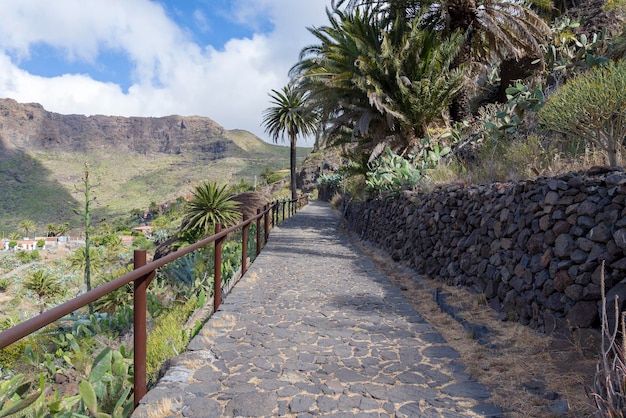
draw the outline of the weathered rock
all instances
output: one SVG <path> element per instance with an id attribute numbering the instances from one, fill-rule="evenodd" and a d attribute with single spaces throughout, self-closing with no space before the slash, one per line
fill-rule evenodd
<path id="1" fill-rule="evenodd" d="M 595 302 L 587 301 L 579 301 L 570 309 L 567 315 L 567 320 L 570 324 L 570 326 L 577 328 L 590 328 L 598 319 L 597 305 Z"/>
<path id="2" fill-rule="evenodd" d="M 612 333 L 616 326 L 616 315 L 615 308 L 617 299 L 617 307 L 619 312 L 623 312 L 626 307 L 626 281 L 622 281 L 616 285 L 606 293 L 606 312 L 608 323 L 608 330 Z M 602 313 L 602 307 L 601 306 L 598 313 L 601 317 Z"/>
<path id="3" fill-rule="evenodd" d="M 613 237 L 617 246 L 624 250 L 625 248 L 626 250 L 626 228 L 624 228 L 617 230 L 613 235 Z"/>
<path id="4" fill-rule="evenodd" d="M 612 237 L 611 231 L 607 225 L 602 223 L 590 229 L 588 236 L 589 239 L 596 242 L 605 243 L 609 241 Z"/>
<path id="5" fill-rule="evenodd" d="M 556 256 L 560 258 L 567 258 L 575 248 L 575 243 L 573 237 L 568 234 L 562 234 L 557 237 L 555 242 L 555 246 L 554 248 Z"/>
<path id="6" fill-rule="evenodd" d="M 402 193 L 393 197 L 350 204 L 346 215 L 348 224 L 362 237 L 390 250 L 399 261 L 405 261 L 418 271 L 457 285 L 468 286 L 485 294 L 489 305 L 505 316 L 550 332 L 554 327 L 566 331 L 568 326 L 592 327 L 597 325 L 598 314 L 595 308 L 600 299 L 601 265 L 606 264 L 605 282 L 608 290 L 626 275 L 626 172 L 599 167 L 587 172 L 569 173 L 550 179 L 543 178 L 516 183 L 472 186 L 438 186 L 428 193 Z M 394 251 L 399 236 L 403 237 L 400 251 Z"/>
<path id="7" fill-rule="evenodd" d="M 556 291 L 560 292 L 564 292 L 566 288 L 574 283 L 574 280 L 571 278 L 566 270 L 562 270 L 557 273 L 554 279 L 554 287 Z"/>

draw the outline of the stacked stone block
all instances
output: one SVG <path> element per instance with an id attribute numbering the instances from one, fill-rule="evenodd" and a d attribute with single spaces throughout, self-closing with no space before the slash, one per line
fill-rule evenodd
<path id="1" fill-rule="evenodd" d="M 603 260 L 607 290 L 619 283 L 626 275 L 626 172 L 599 167 L 583 172 L 572 172 L 555 177 L 516 182 L 466 186 L 458 184 L 437 187 L 428 193 L 406 192 L 367 201 L 350 203 L 345 218 L 351 229 L 363 238 L 389 251 L 394 260 L 404 262 L 421 274 L 455 285 L 466 286 L 485 295 L 490 305 L 501 313 L 503 319 L 513 319 L 542 331 L 572 328 L 590 328 L 598 325 Z"/>

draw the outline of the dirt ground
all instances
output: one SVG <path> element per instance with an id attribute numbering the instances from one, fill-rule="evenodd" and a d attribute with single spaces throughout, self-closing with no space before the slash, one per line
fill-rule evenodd
<path id="1" fill-rule="evenodd" d="M 352 237 L 352 241 L 375 261 L 381 271 L 400 289 L 416 308 L 448 341 L 460 354 L 470 375 L 487 386 L 493 394 L 493 401 L 503 409 L 507 418 L 535 417 L 589 417 L 594 411 L 586 394 L 594 378 L 600 343 L 599 332 L 592 331 L 565 336 L 543 334 L 517 323 L 498 319 L 497 313 L 486 305 L 484 298 L 465 289 L 453 287 L 418 275 L 412 270 L 392 261 L 388 255 L 366 243 Z M 458 312 L 454 317 L 442 310 L 434 298 L 435 292 L 446 297 L 446 303 Z M 476 335 L 466 324 L 471 324 L 481 331 L 481 336 Z"/>

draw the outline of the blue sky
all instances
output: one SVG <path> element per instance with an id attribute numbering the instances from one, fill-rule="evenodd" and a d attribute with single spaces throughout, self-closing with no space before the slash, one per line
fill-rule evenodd
<path id="1" fill-rule="evenodd" d="M 263 110 L 270 106 L 268 94 L 272 89 L 279 89 L 288 82 L 288 69 L 295 63 L 301 48 L 316 42 L 306 28 L 327 24 L 326 9 L 331 0 L 3 0 L 0 9 L 0 97 L 9 97 L 21 102 L 38 102 L 51 111 L 66 114 L 141 116 L 192 115 L 208 116 L 227 129 L 245 129 L 268 141 L 261 124 Z"/>

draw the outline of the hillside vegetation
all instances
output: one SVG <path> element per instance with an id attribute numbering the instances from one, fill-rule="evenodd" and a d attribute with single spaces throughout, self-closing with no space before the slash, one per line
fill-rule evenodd
<path id="1" fill-rule="evenodd" d="M 219 183 L 234 183 L 242 180 L 254 184 L 265 169 L 276 170 L 289 168 L 289 147 L 266 143 L 249 132 L 240 130 L 226 131 L 206 117 L 141 118 L 97 117 L 101 124 L 95 127 L 92 117 L 71 115 L 69 128 L 62 115 L 51 114 L 36 105 L 22 105 L 12 101 L 2 100 L 0 104 L 5 110 L 0 119 L 0 133 L 2 148 L 0 163 L 0 183 L 3 189 L 3 196 L 0 200 L 0 232 L 14 231 L 19 222 L 25 219 L 33 220 L 41 231 L 49 223 L 69 222 L 75 227 L 80 221 L 73 212 L 82 202 L 80 187 L 86 162 L 90 167 L 96 199 L 94 218 L 114 218 L 127 215 L 134 209 L 145 210 L 152 204 L 160 204 L 187 194 L 201 181 L 210 180 Z M 129 148 L 130 136 L 145 143 L 139 152 Z M 309 149 L 300 148 L 297 153 L 300 161 L 308 154 Z M 50 117 L 59 122 L 51 127 Z"/>

